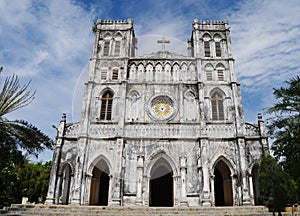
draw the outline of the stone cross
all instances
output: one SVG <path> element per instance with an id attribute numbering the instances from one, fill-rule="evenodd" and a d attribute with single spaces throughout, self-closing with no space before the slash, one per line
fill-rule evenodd
<path id="1" fill-rule="evenodd" d="M 165 45 L 166 43 L 170 43 L 170 40 L 165 40 L 164 36 L 163 35 L 162 40 L 158 40 L 157 43 L 161 43 L 162 45 L 162 51 L 165 51 Z"/>

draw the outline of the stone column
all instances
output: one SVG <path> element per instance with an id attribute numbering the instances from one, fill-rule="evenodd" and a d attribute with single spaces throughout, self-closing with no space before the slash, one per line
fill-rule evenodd
<path id="1" fill-rule="evenodd" d="M 211 176 L 211 202 L 212 204 L 210 205 L 215 206 L 215 194 L 214 181 L 214 177 L 216 176 L 212 175 Z"/>
<path id="2" fill-rule="evenodd" d="M 52 164 L 50 175 L 49 185 L 46 199 L 45 204 L 49 204 L 47 205 L 54 204 L 55 202 L 55 193 L 57 186 L 57 181 L 59 168 L 61 160 L 61 147 L 62 147 L 64 143 L 64 139 L 66 123 L 66 114 L 63 114 L 59 124 L 57 137 L 56 144 L 53 155 Z"/>
<path id="3" fill-rule="evenodd" d="M 238 138 L 238 147 L 240 151 L 240 156 L 239 154 L 240 160 L 240 171 L 242 175 L 242 191 L 243 201 L 242 199 L 243 205 L 249 205 L 251 204 L 250 201 L 248 186 L 247 181 L 246 168 L 247 170 L 246 161 L 246 155 L 245 146 L 245 142 L 243 138 Z"/>
<path id="4" fill-rule="evenodd" d="M 251 203 L 253 205 L 255 205 L 254 199 L 254 195 L 253 180 L 252 175 L 249 175 L 249 189 L 250 193 Z"/>
<path id="5" fill-rule="evenodd" d="M 143 156 L 139 155 L 138 157 L 137 170 L 137 186 L 136 203 L 138 205 L 142 205 L 142 195 L 143 179 L 143 173 L 144 163 Z"/>
<path id="6" fill-rule="evenodd" d="M 174 201 L 173 206 L 178 206 L 178 190 L 177 192 L 178 186 L 178 178 L 180 177 L 176 176 L 173 175 L 173 188 L 174 186 L 173 191 L 173 196 L 174 194 L 173 203 Z"/>
<path id="7" fill-rule="evenodd" d="M 232 193 L 233 205 L 239 205 L 238 199 L 238 195 L 236 189 L 237 188 L 236 185 L 237 181 L 236 183 L 236 175 L 232 174 L 231 176 L 232 184 Z"/>
<path id="8" fill-rule="evenodd" d="M 202 205 L 205 206 L 211 206 L 211 200 L 210 181 L 210 173 L 208 159 L 204 156 L 207 155 L 207 139 L 202 139 L 201 142 L 203 151 L 201 159 L 202 166 L 203 180 L 203 186 Z"/>
<path id="9" fill-rule="evenodd" d="M 92 174 L 86 174 L 86 192 L 85 194 L 84 205 L 89 205 L 90 201 L 90 197 L 91 191 L 90 192 L 91 188 L 91 184 Z"/>
<path id="10" fill-rule="evenodd" d="M 57 184 L 55 192 L 55 197 L 54 204 L 62 204 L 62 198 L 61 200 L 63 187 L 62 182 L 62 175 L 58 175 L 57 180 Z"/>
<path id="11" fill-rule="evenodd" d="M 186 188 L 186 168 L 187 170 L 186 165 L 186 157 L 180 157 L 180 166 L 181 182 L 181 198 L 180 205 L 183 206 L 187 206 Z"/>

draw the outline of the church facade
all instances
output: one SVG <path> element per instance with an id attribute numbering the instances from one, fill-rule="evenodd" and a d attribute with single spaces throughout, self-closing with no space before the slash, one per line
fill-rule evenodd
<path id="1" fill-rule="evenodd" d="M 268 143 L 264 123 L 260 114 L 256 124 L 245 123 L 244 118 L 240 86 L 237 81 L 231 47 L 230 31 L 227 21 L 204 21 L 194 20 L 192 24 L 192 34 L 187 44 L 188 55 L 175 54 L 165 50 L 164 46 L 168 41 L 162 38 L 163 49 L 157 52 L 136 57 L 137 40 L 135 36 L 132 19 L 123 21 L 98 20 L 95 27 L 95 39 L 90 64 L 88 81 L 86 83 L 80 122 L 68 123 L 64 114 L 59 125 L 46 204 L 96 205 L 121 206 L 220 206 L 255 205 L 259 194 L 257 178 L 259 162 L 264 154 L 268 154 Z"/>

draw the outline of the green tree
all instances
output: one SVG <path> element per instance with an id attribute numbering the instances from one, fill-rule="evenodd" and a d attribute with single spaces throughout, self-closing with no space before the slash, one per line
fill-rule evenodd
<path id="1" fill-rule="evenodd" d="M 21 170 L 24 166 L 26 160 L 25 156 L 21 154 L 21 151 L 26 153 L 28 155 L 33 155 L 38 156 L 39 153 L 46 148 L 52 148 L 53 142 L 47 135 L 43 133 L 35 126 L 24 120 L 10 120 L 5 117 L 5 115 L 23 107 L 31 103 L 34 98 L 35 92 L 30 91 L 30 82 L 21 86 L 18 76 L 13 75 L 5 78 L 3 82 L 0 82 L 2 88 L 0 92 L 0 151 L 1 155 L 0 160 L 0 205 L 1 205 L 13 202 L 20 202 L 21 200 L 22 193 L 20 193 L 20 186 L 19 182 Z M 3 68 L 0 66 L 0 79 L 1 77 Z"/>
<path id="2" fill-rule="evenodd" d="M 275 158 L 280 162 L 286 172 L 291 176 L 292 176 L 298 188 L 298 200 L 300 197 L 300 193 L 299 189 L 300 183 L 300 118 L 300 77 L 296 75 L 296 77 L 290 80 L 286 81 L 287 87 L 282 87 L 274 90 L 274 95 L 278 102 L 272 107 L 268 109 L 268 113 L 274 116 L 270 120 L 268 126 L 270 134 L 274 141 L 271 147 L 274 153 Z"/>
<path id="3" fill-rule="evenodd" d="M 292 179 L 288 174 L 283 171 L 282 167 L 278 164 L 276 160 L 269 155 L 266 155 L 262 160 L 260 165 L 258 177 L 260 194 L 259 199 L 259 203 L 266 206 L 270 208 L 274 208 L 275 211 L 282 211 L 284 206 L 291 203 L 295 202 L 295 195 L 296 191 Z"/>

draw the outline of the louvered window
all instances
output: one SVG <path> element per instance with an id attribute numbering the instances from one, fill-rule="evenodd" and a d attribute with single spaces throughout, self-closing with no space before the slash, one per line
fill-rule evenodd
<path id="1" fill-rule="evenodd" d="M 120 48 L 121 42 L 120 41 L 116 41 L 115 43 L 115 47 L 114 56 L 118 57 L 119 55 L 120 57 Z"/>
<path id="2" fill-rule="evenodd" d="M 214 93 L 212 97 L 212 101 L 211 99 L 212 105 L 212 119 L 215 120 L 224 120 L 224 115 L 223 100 L 221 96 L 217 93 Z"/>
<path id="3" fill-rule="evenodd" d="M 224 81 L 224 71 L 222 70 L 217 70 L 218 80 L 219 81 Z"/>
<path id="4" fill-rule="evenodd" d="M 119 70 L 117 69 L 113 69 L 112 76 L 112 80 L 118 80 L 119 78 Z"/>
<path id="5" fill-rule="evenodd" d="M 213 76 L 212 71 L 207 71 L 206 74 L 207 81 L 212 81 L 213 80 Z"/>
<path id="6" fill-rule="evenodd" d="M 101 99 L 101 105 L 100 116 L 100 120 L 111 120 L 112 114 L 112 108 L 113 96 L 111 92 L 106 92 L 108 93 L 105 93 Z"/>
<path id="7" fill-rule="evenodd" d="M 204 51 L 205 57 L 210 57 L 210 46 L 209 41 L 204 41 Z"/>
<path id="8" fill-rule="evenodd" d="M 109 55 L 109 51 L 110 41 L 108 40 L 107 39 L 104 43 L 104 46 L 103 50 L 104 48 L 103 55 L 104 56 L 108 56 Z"/>
<path id="9" fill-rule="evenodd" d="M 221 57 L 221 49 L 220 42 L 215 42 L 216 58 L 217 57 Z"/>
<path id="10" fill-rule="evenodd" d="M 101 71 L 100 77 L 101 75 L 101 80 L 106 80 L 107 78 L 107 71 Z"/>

